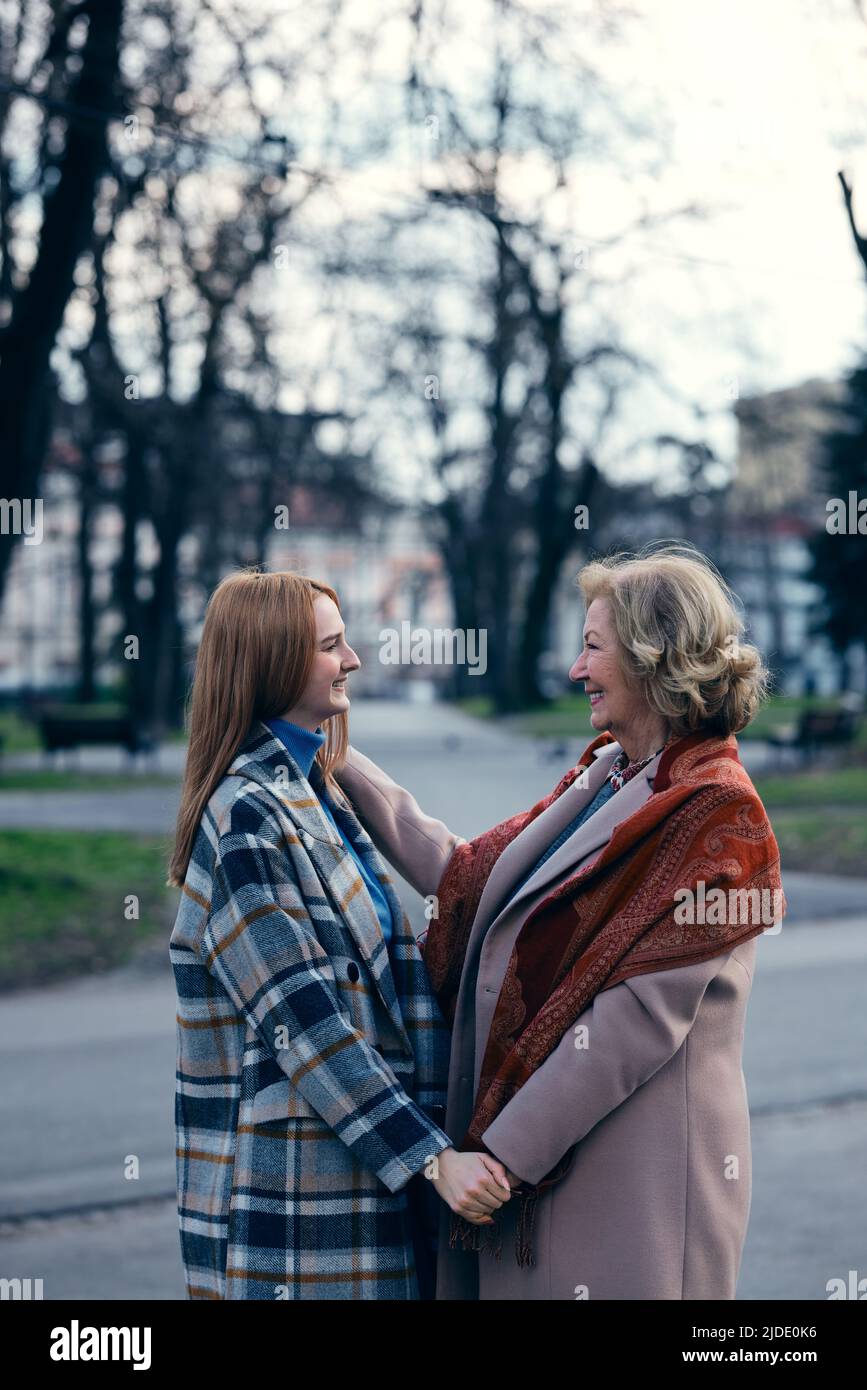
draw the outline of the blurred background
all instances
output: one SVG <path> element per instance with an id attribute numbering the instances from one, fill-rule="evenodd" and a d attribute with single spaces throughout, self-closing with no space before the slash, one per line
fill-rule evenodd
<path id="1" fill-rule="evenodd" d="M 352 739 L 461 835 L 472 836 L 550 791 L 592 735 L 585 701 L 568 679 L 584 623 L 574 576 L 591 555 L 676 537 L 701 547 L 731 583 L 774 676 L 774 694 L 740 745 L 781 844 L 789 917 L 781 934 L 762 939 L 744 1052 L 754 1140 L 753 1212 L 738 1297 L 824 1299 L 829 1279 L 867 1276 L 867 1209 L 860 1180 L 867 1154 L 867 718 L 867 6 L 859 0 L 569 0 L 386 0 L 2 0 L 0 26 L 0 1037 L 4 1123 L 0 1144 L 0 1277 L 43 1279 L 44 1298 L 183 1298 L 173 1195 L 174 992 L 166 948 L 179 894 L 164 885 L 184 758 L 184 708 L 207 596 L 238 565 L 296 569 L 334 585 L 362 668 L 353 681 Z M 460 632 L 484 662 L 411 658 L 412 633 Z M 402 661 L 383 658 L 383 633 L 405 634 Z M 401 884 L 406 909 L 420 926 L 420 900 Z"/>

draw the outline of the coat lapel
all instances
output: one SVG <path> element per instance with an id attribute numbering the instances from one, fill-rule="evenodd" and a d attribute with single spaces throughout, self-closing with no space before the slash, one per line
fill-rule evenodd
<path id="1" fill-rule="evenodd" d="M 494 920 L 479 927 L 478 917 L 472 929 L 480 954 L 485 956 L 485 977 L 489 988 L 477 990 L 477 977 L 472 981 L 475 993 L 474 1054 L 474 1086 L 477 1090 L 484 1053 L 498 996 L 518 934 L 531 913 L 544 899 L 546 890 L 567 872 L 570 878 L 579 873 L 585 860 L 610 839 L 616 825 L 636 812 L 652 793 L 652 779 L 657 769 L 661 753 L 640 773 L 628 782 L 584 822 L 546 862 L 512 897 L 508 894 Z M 619 746 L 607 757 L 611 744 L 597 754 L 597 762 L 590 770 L 587 789 L 571 787 L 515 840 L 509 848 L 536 826 L 540 825 L 541 836 L 534 838 L 530 853 L 521 854 L 521 868 L 512 875 L 511 882 L 516 881 L 600 789 Z M 568 799 L 569 804 L 557 821 L 541 826 L 549 812 Z"/>
<path id="2" fill-rule="evenodd" d="M 593 763 L 588 767 L 586 782 L 576 781 L 540 815 L 509 843 L 493 866 L 478 904 L 473 930 L 486 930 L 499 914 L 511 888 L 541 855 L 547 847 L 599 790 L 620 747 L 616 742 L 596 750 Z"/>
<path id="3" fill-rule="evenodd" d="M 396 991 L 386 942 L 372 901 L 353 858 L 323 811 L 316 791 L 325 789 L 321 772 L 315 761 L 308 781 L 284 744 L 258 719 L 227 770 L 258 782 L 275 801 L 275 816 L 288 816 L 296 833 L 370 971 L 387 1012 L 408 1053 L 412 1050 Z M 335 815 L 357 852 L 380 882 L 391 909 L 395 934 L 402 933 L 403 909 L 371 838 L 353 815 L 335 808 Z"/>
<path id="4" fill-rule="evenodd" d="M 526 896 L 538 893 L 551 884 L 572 865 L 578 865 L 596 850 L 606 844 L 617 825 L 640 809 L 650 793 L 649 784 L 656 772 L 661 753 L 636 776 L 628 782 L 588 818 L 545 863 L 541 868 L 531 875 L 509 902 L 509 908 Z M 562 831 L 596 793 L 583 791 L 581 801 L 571 804 L 571 814 L 559 825 Z M 603 773 L 596 787 L 597 792 L 614 759 L 606 758 Z M 538 858 L 559 832 L 547 836 L 546 844 L 539 852 Z M 565 800 L 572 788 L 561 799 Z"/>

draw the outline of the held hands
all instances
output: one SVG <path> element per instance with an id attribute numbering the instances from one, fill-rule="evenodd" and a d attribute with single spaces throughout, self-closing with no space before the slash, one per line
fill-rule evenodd
<path id="1" fill-rule="evenodd" d="M 509 1178 L 503 1165 L 489 1154 L 473 1152 L 460 1152 L 452 1148 L 447 1148 L 438 1154 L 438 1176 L 432 1180 L 438 1193 L 451 1209 L 473 1224 L 493 1224 L 492 1214 L 509 1198 L 510 1191 Z"/>

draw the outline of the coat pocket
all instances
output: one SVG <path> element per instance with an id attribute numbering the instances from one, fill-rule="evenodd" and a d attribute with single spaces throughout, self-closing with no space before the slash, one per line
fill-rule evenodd
<path id="1" fill-rule="evenodd" d="M 242 1060 L 242 1079 L 238 1123 L 242 1125 L 271 1123 L 303 1118 L 319 1118 L 317 1113 L 302 1095 L 275 1057 L 257 1039 L 248 1045 Z"/>
<path id="2" fill-rule="evenodd" d="M 303 1118 L 320 1119 L 318 1113 L 304 1098 L 288 1078 L 284 1077 L 259 1089 L 247 1105 L 242 1104 L 238 1122 L 257 1124 Z"/>

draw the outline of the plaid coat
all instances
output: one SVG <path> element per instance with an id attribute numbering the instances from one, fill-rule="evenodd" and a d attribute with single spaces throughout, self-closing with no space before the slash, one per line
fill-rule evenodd
<path id="1" fill-rule="evenodd" d="M 440 1200 L 423 1174 L 429 1159 L 452 1142 L 433 1117 L 444 1118 L 449 1034 L 430 989 L 418 948 L 380 855 L 354 815 L 335 808 L 335 818 L 383 886 L 396 924 L 389 953 L 371 900 L 351 855 L 337 839 L 315 796 L 323 781 L 315 762 L 308 781 L 270 729 L 258 719 L 202 813 L 169 946 L 177 991 L 176 1163 L 181 1251 L 190 1299 L 411 1299 L 419 1297 L 409 1212 L 436 1209 Z"/>

